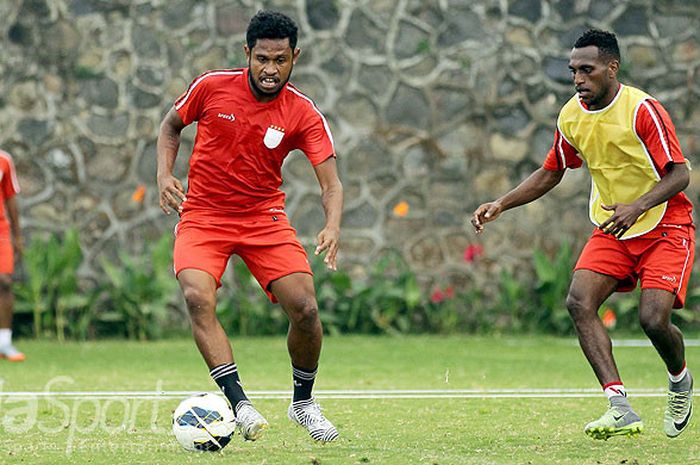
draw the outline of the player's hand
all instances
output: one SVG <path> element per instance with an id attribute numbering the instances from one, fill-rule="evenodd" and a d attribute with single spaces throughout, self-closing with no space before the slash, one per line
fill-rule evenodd
<path id="1" fill-rule="evenodd" d="M 615 203 L 609 206 L 605 205 L 601 205 L 602 208 L 607 211 L 614 211 L 613 215 L 599 226 L 599 227 L 604 233 L 613 235 L 619 239 L 633 226 L 641 214 L 645 211 L 634 204 Z"/>
<path id="2" fill-rule="evenodd" d="M 159 192 L 159 197 L 160 207 L 163 212 L 169 215 L 171 212 L 182 213 L 182 204 L 186 199 L 185 192 L 182 183 L 175 177 L 171 175 L 165 175 L 163 176 L 159 176 L 157 180 Z"/>
<path id="3" fill-rule="evenodd" d="M 339 247 L 339 241 L 340 233 L 339 229 L 326 226 L 323 230 L 321 230 L 317 236 L 317 245 L 314 254 L 318 255 L 325 251 L 326 251 L 324 262 L 329 270 L 337 271 L 337 254 Z"/>
<path id="4" fill-rule="evenodd" d="M 484 229 L 484 224 L 495 220 L 499 216 L 502 211 L 502 206 L 499 202 L 493 201 L 495 202 L 484 203 L 475 210 L 471 219 L 471 223 L 475 229 L 476 234 L 480 234 Z"/>

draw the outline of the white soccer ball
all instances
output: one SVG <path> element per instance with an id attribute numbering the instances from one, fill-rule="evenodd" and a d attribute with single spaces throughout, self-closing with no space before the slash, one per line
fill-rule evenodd
<path id="1" fill-rule="evenodd" d="M 173 433 L 182 447 L 189 451 L 218 451 L 222 449 L 230 442 L 235 430 L 235 417 L 227 401 L 220 396 L 208 393 L 203 393 L 188 398 L 182 401 L 173 413 Z"/>

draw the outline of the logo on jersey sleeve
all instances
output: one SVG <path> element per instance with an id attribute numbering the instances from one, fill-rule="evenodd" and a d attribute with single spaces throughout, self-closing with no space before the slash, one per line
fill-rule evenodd
<path id="1" fill-rule="evenodd" d="M 274 125 L 270 125 L 265 133 L 263 141 L 266 147 L 270 149 L 273 149 L 279 146 L 284 136 L 284 128 Z"/>

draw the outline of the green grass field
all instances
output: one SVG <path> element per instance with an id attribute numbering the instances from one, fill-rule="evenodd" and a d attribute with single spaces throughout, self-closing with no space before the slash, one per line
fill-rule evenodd
<path id="1" fill-rule="evenodd" d="M 590 396 L 523 398 L 519 392 L 512 397 L 494 397 L 487 392 L 468 398 L 331 398 L 318 395 L 324 410 L 341 432 L 341 439 L 331 444 L 317 444 L 286 419 L 287 398 L 258 398 L 254 403 L 272 425 L 262 440 L 248 444 L 238 437 L 221 453 L 188 453 L 179 448 L 170 430 L 171 413 L 180 400 L 176 397 L 155 398 L 75 396 L 19 398 L 17 392 L 70 391 L 108 392 L 121 391 L 215 391 L 215 387 L 191 340 L 140 343 L 120 341 L 59 344 L 43 341 L 19 341 L 29 360 L 21 365 L 0 361 L 0 464 L 212 464 L 427 464 L 586 464 L 653 465 L 700 463 L 700 431 L 695 424 L 678 439 L 668 440 L 661 431 L 665 399 L 661 390 L 666 384 L 664 367 L 651 347 L 616 347 L 615 353 L 633 404 L 644 420 L 647 431 L 637 439 L 613 438 L 606 442 L 591 440 L 582 433 L 583 425 L 603 413 L 607 404 L 574 340 L 540 337 L 327 337 L 316 390 L 396 390 L 591 389 Z M 284 338 L 249 338 L 233 341 L 239 369 L 248 392 L 290 390 L 290 371 Z M 689 366 L 700 374 L 700 347 L 687 348 Z"/>

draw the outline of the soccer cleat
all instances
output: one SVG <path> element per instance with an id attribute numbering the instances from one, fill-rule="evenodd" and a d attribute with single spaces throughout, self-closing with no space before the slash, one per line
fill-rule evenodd
<path id="1" fill-rule="evenodd" d="M 593 439 L 599 439 L 606 440 L 613 436 L 627 436 L 631 437 L 639 434 L 643 432 L 643 423 L 638 415 L 632 410 L 613 406 L 597 420 L 586 425 L 584 432 Z"/>
<path id="2" fill-rule="evenodd" d="M 24 354 L 16 349 L 13 345 L 9 344 L 0 348 L 0 359 L 6 359 L 11 362 L 20 362 L 25 361 L 26 358 Z"/>
<path id="3" fill-rule="evenodd" d="M 269 425 L 266 419 L 254 408 L 250 402 L 246 401 L 242 401 L 237 405 L 236 412 L 236 427 L 239 431 L 245 440 L 254 441 L 262 437 L 265 430 Z"/>
<path id="4" fill-rule="evenodd" d="M 678 383 L 670 383 L 669 387 L 667 408 L 664 415 L 664 431 L 668 437 L 673 438 L 681 434 L 687 427 L 692 417 L 693 410 L 692 405 L 693 379 L 689 372 L 686 377 L 690 377 L 689 382 L 683 380 Z"/>
<path id="5" fill-rule="evenodd" d="M 288 417 L 294 422 L 307 429 L 310 435 L 314 440 L 324 442 L 331 442 L 338 438 L 339 434 L 337 430 L 334 426 L 323 414 L 319 405 L 313 397 L 311 399 L 292 402 L 288 409 Z"/>

